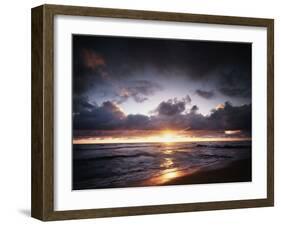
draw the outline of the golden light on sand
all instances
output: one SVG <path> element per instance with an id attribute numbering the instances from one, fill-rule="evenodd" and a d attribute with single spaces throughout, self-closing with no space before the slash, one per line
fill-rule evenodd
<path id="1" fill-rule="evenodd" d="M 181 171 L 177 168 L 166 168 L 168 169 L 164 169 L 159 176 L 156 176 L 149 179 L 146 183 L 148 185 L 152 184 L 153 185 L 158 185 L 166 183 L 172 180 L 173 179 L 180 177 L 184 175 L 184 171 Z"/>
<path id="2" fill-rule="evenodd" d="M 175 169 L 169 169 L 165 170 L 160 178 L 161 178 L 161 183 L 164 183 L 171 180 L 172 179 L 179 177 L 183 174 L 182 173 L 181 171 L 177 171 L 176 167 Z"/>
<path id="3" fill-rule="evenodd" d="M 156 176 L 149 179 L 143 184 L 146 185 L 161 185 L 167 183 L 168 183 L 173 180 L 180 177 L 190 175 L 198 171 L 200 169 L 195 167 L 190 169 L 180 170 L 179 168 L 175 167 L 173 168 L 168 168 L 163 170 L 159 176 Z"/>

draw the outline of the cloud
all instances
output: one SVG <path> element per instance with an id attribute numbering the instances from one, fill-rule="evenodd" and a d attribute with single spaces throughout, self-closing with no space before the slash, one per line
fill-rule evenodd
<path id="1" fill-rule="evenodd" d="M 79 111 L 73 113 L 73 122 L 74 130 L 84 131 L 91 130 L 156 130 L 171 129 L 184 130 L 187 128 L 190 130 L 238 130 L 250 132 L 251 130 L 251 105 L 233 106 L 230 102 L 225 102 L 222 108 L 213 109 L 210 115 L 205 116 L 199 113 L 196 105 L 192 106 L 189 112 L 185 111 L 185 102 L 175 99 L 160 103 L 154 115 L 150 116 L 139 114 L 134 115 L 132 114 L 126 115 L 117 104 L 109 101 L 104 102 L 101 106 L 89 103 L 85 100 L 80 106 L 74 109 L 79 109 Z"/>
<path id="2" fill-rule="evenodd" d="M 162 101 L 155 110 L 151 111 L 151 113 L 155 113 L 159 115 L 164 115 L 168 116 L 177 115 L 183 113 L 186 109 L 186 105 L 191 103 L 192 100 L 188 94 L 183 98 L 181 99 L 180 100 L 176 98 L 170 99 L 166 101 Z"/>
<path id="3" fill-rule="evenodd" d="M 75 94 L 73 97 L 73 114 L 79 114 L 84 112 L 88 112 L 92 111 L 95 107 L 93 104 L 89 103 L 88 97 L 76 96 Z"/>
<path id="4" fill-rule="evenodd" d="M 238 103 L 251 102 L 251 65 L 252 61 L 251 52 L 252 48 L 250 43 L 235 43 L 176 40 L 127 38 L 73 35 L 73 126 L 75 130 L 84 131 L 89 130 L 93 131 L 112 130 L 133 130 L 137 129 L 144 130 L 157 130 L 165 128 L 200 130 L 251 130 L 251 104 L 234 106 L 227 102 L 218 106 L 208 116 L 200 114 L 197 104 L 189 107 L 186 106 L 193 103 L 189 95 L 181 99 L 172 99 L 163 101 L 151 112 L 153 116 L 125 114 L 118 105 L 129 100 L 139 103 L 145 102 L 153 95 L 167 87 L 180 92 L 187 89 L 196 90 L 196 95 L 206 99 L 217 98 L 216 103 L 226 99 Z M 248 99 L 240 102 L 239 97 Z M 223 98 L 219 99 L 221 95 L 216 94 L 223 94 Z M 200 90 L 203 86 L 207 90 Z M 92 100 L 103 104 L 99 105 Z"/>
<path id="5" fill-rule="evenodd" d="M 123 112 L 121 108 L 114 103 L 109 101 L 105 101 L 101 106 L 98 106 L 94 104 L 87 103 L 87 105 L 83 104 L 84 105 L 79 106 L 80 108 L 78 112 L 74 112 L 73 117 L 73 126 L 75 130 L 96 129 L 96 130 L 103 129 L 114 129 L 119 127 L 122 126 L 122 122 L 126 117 L 125 113 Z M 75 106 L 74 109 L 78 109 Z"/>
<path id="6" fill-rule="evenodd" d="M 228 97 L 235 98 L 251 98 L 251 92 L 252 88 L 251 81 L 251 64 L 250 64 L 246 66 L 240 65 L 235 66 L 237 67 L 229 66 L 226 68 L 221 68 L 218 74 L 217 89 L 220 93 Z"/>
<path id="7" fill-rule="evenodd" d="M 172 75 L 174 81 L 182 81 L 183 85 L 190 86 L 195 84 L 194 89 L 200 90 L 202 83 L 207 90 L 200 92 L 202 98 L 212 98 L 212 94 L 207 92 L 219 93 L 227 97 L 231 100 L 234 98 L 246 98 L 250 100 L 251 96 L 251 82 L 252 48 L 250 43 L 236 43 L 176 40 L 134 38 L 75 35 L 73 37 L 73 93 L 86 95 L 89 92 L 99 92 L 101 88 L 109 98 L 113 97 L 113 93 L 109 91 L 116 91 L 116 84 L 124 84 L 130 80 L 136 80 L 139 78 L 146 80 L 161 81 L 161 84 L 168 82 Z M 148 99 L 148 95 L 135 95 L 131 98 L 138 102 L 142 102 Z M 128 99 L 125 93 L 119 101 L 125 101 Z M 126 92 L 134 93 L 133 90 L 129 90 L 125 87 Z M 200 84 L 197 88 L 195 83 Z"/>
<path id="8" fill-rule="evenodd" d="M 185 99 L 179 100 L 176 98 L 172 99 L 167 100 L 169 101 L 162 101 L 154 111 L 156 113 L 158 113 L 158 115 L 163 115 L 170 116 L 180 114 L 185 111 L 186 102 Z"/>
<path id="9" fill-rule="evenodd" d="M 214 92 L 212 91 L 206 91 L 198 89 L 195 91 L 197 95 L 201 97 L 206 99 L 210 99 L 214 97 Z"/>
<path id="10" fill-rule="evenodd" d="M 72 56 L 76 59 L 73 60 L 74 67 L 73 74 L 73 91 L 74 95 L 91 96 L 99 96 L 103 95 L 107 100 L 111 100 L 116 102 L 120 104 L 126 101 L 131 97 L 136 103 L 141 103 L 149 99 L 149 96 L 154 95 L 158 91 L 163 89 L 157 82 L 144 79 L 138 79 L 130 78 L 130 75 L 124 76 L 120 76 L 120 71 L 112 70 L 111 66 L 112 62 L 107 62 L 103 56 L 99 54 L 97 50 L 92 48 L 77 48 L 77 47 L 73 50 L 77 52 Z M 118 69 L 121 67 L 119 64 Z"/>
<path id="11" fill-rule="evenodd" d="M 219 89 L 220 92 L 226 96 L 231 97 L 249 97 L 251 93 L 249 89 L 244 90 L 246 89 L 244 89 L 239 87 L 240 88 L 230 87 L 223 87 Z"/>
<path id="12" fill-rule="evenodd" d="M 251 104 L 247 104 L 239 106 L 234 106 L 229 102 L 225 102 L 224 107 L 224 108 L 213 109 L 211 115 L 207 118 L 209 125 L 210 129 L 215 129 L 234 130 L 242 130 L 251 131 L 251 125 L 252 127 L 251 120 L 252 122 L 251 109 Z"/>
<path id="13" fill-rule="evenodd" d="M 221 103 L 219 104 L 214 108 L 217 110 L 222 109 L 226 106 L 225 105 Z"/>
<path id="14" fill-rule="evenodd" d="M 146 80 L 132 80 L 134 81 L 129 81 L 121 85 L 121 86 L 117 91 L 116 96 L 117 94 L 117 101 L 119 104 L 124 102 L 131 98 L 137 103 L 141 103 L 147 100 L 148 100 L 149 96 L 153 95 L 158 91 L 162 89 L 162 88 L 158 83 Z"/>
<path id="15" fill-rule="evenodd" d="M 150 125 L 150 118 L 147 116 L 139 114 L 134 115 L 130 114 L 131 115 L 128 115 L 124 124 L 126 129 L 140 129 L 138 128 L 144 129 L 148 129 Z"/>
<path id="16" fill-rule="evenodd" d="M 90 69 L 95 70 L 99 67 L 101 66 L 105 66 L 105 61 L 103 57 L 99 54 L 92 50 L 86 49 L 82 49 L 81 53 L 84 61 L 85 66 Z"/>
<path id="17" fill-rule="evenodd" d="M 109 101 L 103 102 L 101 106 L 97 106 L 96 104 L 90 104 L 86 98 L 78 102 L 82 103 L 79 106 L 74 104 L 73 120 L 73 124 L 74 130 L 78 131 L 107 130 L 120 130 L 124 129 L 128 130 L 132 129 L 133 130 L 138 128 L 143 129 L 147 129 L 151 119 L 147 116 L 139 114 L 133 115 L 131 114 L 127 116 L 117 104 Z"/>
<path id="18" fill-rule="evenodd" d="M 107 88 L 111 87 L 112 79 L 108 70 L 105 59 L 99 54 L 95 50 L 82 48 L 83 49 L 74 50 L 75 54 L 73 54 L 73 95 L 86 95 L 89 91 L 93 90 L 97 90 L 97 92 L 100 87 Z"/>
<path id="19" fill-rule="evenodd" d="M 197 105 L 193 105 L 191 109 L 190 108 L 190 113 L 196 114 L 199 109 Z"/>
<path id="20" fill-rule="evenodd" d="M 190 104 L 192 101 L 191 97 L 187 94 L 185 98 L 182 100 L 184 100 L 186 104 Z"/>

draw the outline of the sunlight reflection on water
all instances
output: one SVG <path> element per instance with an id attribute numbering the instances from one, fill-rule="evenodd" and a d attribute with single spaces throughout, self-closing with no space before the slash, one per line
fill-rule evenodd
<path id="1" fill-rule="evenodd" d="M 158 175 L 151 178 L 146 182 L 146 184 L 151 185 L 159 185 L 164 184 L 176 178 L 177 178 L 191 174 L 197 171 L 198 169 L 199 168 L 185 169 L 184 170 L 174 166 L 174 159 L 172 158 L 174 151 L 172 150 L 164 150 L 163 153 L 169 155 L 169 157 L 167 157 L 163 158 L 163 160 L 160 164 L 161 169 L 162 169 Z"/>
<path id="2" fill-rule="evenodd" d="M 175 178 L 179 177 L 183 175 L 183 172 L 178 170 L 178 168 L 169 168 L 171 169 L 167 169 L 163 170 L 163 174 L 160 176 L 159 177 L 159 178 L 155 181 L 159 183 L 156 184 L 161 184 L 169 181 Z"/>
<path id="3" fill-rule="evenodd" d="M 167 168 L 171 167 L 174 163 L 172 158 L 164 158 L 164 162 L 160 164 L 160 167 L 163 168 Z"/>

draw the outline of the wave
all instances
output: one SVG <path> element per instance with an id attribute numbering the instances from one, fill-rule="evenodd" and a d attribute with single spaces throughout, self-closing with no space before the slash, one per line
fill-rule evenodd
<path id="1" fill-rule="evenodd" d="M 219 149 L 217 148 L 229 149 L 244 148 L 251 148 L 251 145 L 227 145 L 229 144 L 223 145 L 213 145 L 201 144 L 197 144 L 196 147 L 212 148 L 214 148 Z"/>
<path id="2" fill-rule="evenodd" d="M 198 157 L 206 159 L 212 158 L 221 159 L 226 159 L 233 158 L 231 156 L 223 155 L 209 154 L 200 154 L 202 155 L 198 155 Z"/>
<path id="3" fill-rule="evenodd" d="M 91 144 L 91 146 L 86 148 L 87 147 L 79 148 L 78 146 L 77 150 L 81 151 L 86 150 L 99 150 L 97 151 L 104 150 L 113 150 L 120 149 L 135 148 L 139 148 L 156 147 L 162 147 L 159 145 L 133 145 L 129 146 L 131 145 L 125 146 L 117 146 L 117 147 L 115 146 L 103 148 L 102 146 L 102 148 L 95 146 L 97 147 L 93 147 Z"/>
<path id="4" fill-rule="evenodd" d="M 143 156 L 146 157 L 155 157 L 155 155 L 147 153 L 137 153 L 139 154 L 129 155 L 117 155 L 101 156 L 91 157 L 85 158 L 75 159 L 75 161 L 85 161 L 102 160 L 107 160 L 121 158 L 135 158 Z"/>

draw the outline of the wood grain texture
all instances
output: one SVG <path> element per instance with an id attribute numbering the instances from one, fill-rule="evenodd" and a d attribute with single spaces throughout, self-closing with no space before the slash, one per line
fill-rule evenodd
<path id="1" fill-rule="evenodd" d="M 32 145 L 31 143 L 32 151 L 32 157 L 31 161 L 32 163 L 31 170 L 32 174 L 31 181 L 31 216 L 43 220 L 44 197 L 43 182 L 43 164 L 44 160 L 43 151 L 43 88 L 43 5 L 32 10 L 32 43 L 31 47 L 32 55 L 32 109 Z"/>
<path id="2" fill-rule="evenodd" d="M 192 211 L 227 209 L 272 206 L 274 203 L 274 74 L 274 21 L 270 19 L 237 17 L 174 13 L 113 9 L 83 7 L 52 5 L 44 5 L 32 9 L 32 216 L 43 221 L 105 217 L 135 215 L 168 213 Z M 233 25 L 267 27 L 267 96 L 268 100 L 267 104 L 267 130 L 268 134 L 267 141 L 267 198 L 263 199 L 230 201 L 180 204 L 115 208 L 62 211 L 54 211 L 54 152 L 53 148 L 54 144 L 53 138 L 54 120 L 53 116 L 54 106 L 54 78 L 53 63 L 54 41 L 54 28 L 53 24 L 55 15 L 70 15 L 136 19 L 166 21 L 188 22 Z"/>
<path id="3" fill-rule="evenodd" d="M 40 6 L 32 9 L 32 200 L 31 215 L 37 219 L 46 220 L 53 210 L 53 159 L 53 127 L 54 123 L 53 118 L 53 40 L 53 15 L 47 12 L 45 6 Z"/>
<path id="4" fill-rule="evenodd" d="M 273 206 L 274 204 L 274 20 L 270 20 L 267 25 L 267 197 Z"/>

